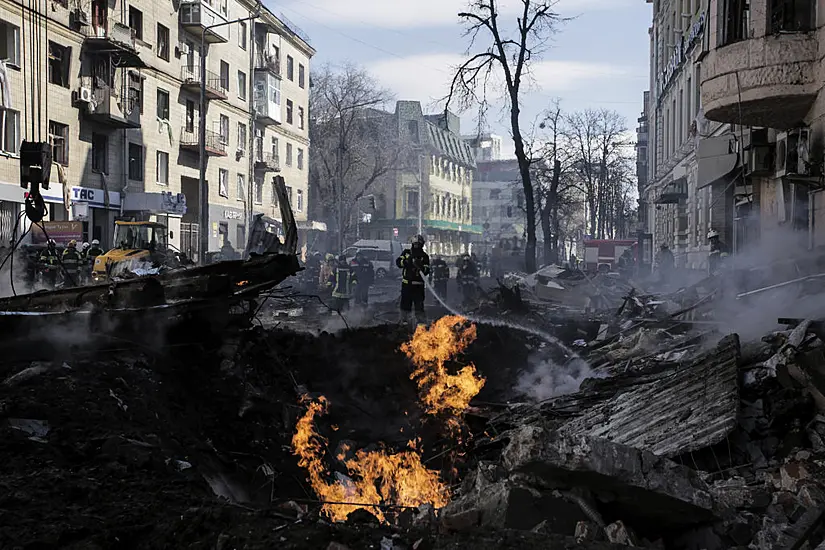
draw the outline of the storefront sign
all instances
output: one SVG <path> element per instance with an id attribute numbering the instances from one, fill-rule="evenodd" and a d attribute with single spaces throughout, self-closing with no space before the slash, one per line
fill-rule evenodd
<path id="1" fill-rule="evenodd" d="M 124 211 L 133 212 L 146 212 L 154 214 L 161 214 L 183 216 L 186 212 L 186 198 L 184 194 L 180 193 L 174 194 L 170 192 L 162 192 L 160 193 L 128 193 L 124 199 Z"/>
<path id="2" fill-rule="evenodd" d="M 71 240 L 80 241 L 82 238 L 83 226 L 82 222 L 76 221 L 43 221 L 41 229 L 41 224 L 33 224 L 31 228 L 32 243 L 37 244 L 43 244 L 47 242 L 49 238 L 54 239 L 56 243 L 65 245 Z"/>
<path id="3" fill-rule="evenodd" d="M 687 55 L 704 34 L 706 19 L 706 12 L 702 12 L 696 19 L 686 35 L 682 36 L 677 43 L 660 76 L 658 84 L 658 95 L 661 96 L 664 91 L 668 86 L 676 73 L 685 61 Z"/>
<path id="4" fill-rule="evenodd" d="M 88 203 L 89 206 L 97 208 L 106 208 L 106 200 L 105 191 L 101 189 L 97 189 L 81 187 L 71 187 L 71 198 L 72 202 L 81 202 Z M 109 192 L 109 208 L 115 209 L 120 207 L 120 192 Z"/>
<path id="5" fill-rule="evenodd" d="M 234 210 L 224 210 L 224 218 L 230 220 L 240 220 L 243 218 L 243 214 L 241 212 Z"/>

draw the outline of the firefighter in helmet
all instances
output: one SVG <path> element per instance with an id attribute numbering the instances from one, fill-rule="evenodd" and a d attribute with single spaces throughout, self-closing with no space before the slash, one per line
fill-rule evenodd
<path id="1" fill-rule="evenodd" d="M 405 249 L 396 260 L 397 267 L 402 270 L 402 283 L 400 307 L 402 318 L 409 318 L 414 308 L 418 322 L 424 322 L 425 318 L 424 306 L 425 296 L 425 284 L 424 277 L 430 274 L 430 260 L 428 255 L 424 250 L 425 238 L 421 235 L 416 235 L 412 238 L 410 248 Z"/>
<path id="2" fill-rule="evenodd" d="M 77 249 L 77 240 L 71 240 L 63 252 L 61 261 L 64 277 L 64 287 L 71 287 L 79 285 L 79 272 L 82 261 L 82 255 Z"/>
<path id="3" fill-rule="evenodd" d="M 707 236 L 710 246 L 710 250 L 708 262 L 709 275 L 713 276 L 718 274 L 722 266 L 723 259 L 729 256 L 729 252 L 725 243 L 721 241 L 719 232 L 713 229 L 708 232 Z"/>

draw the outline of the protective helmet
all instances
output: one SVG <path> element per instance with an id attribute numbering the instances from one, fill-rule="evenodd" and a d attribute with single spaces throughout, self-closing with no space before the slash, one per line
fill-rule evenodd
<path id="1" fill-rule="evenodd" d="M 47 246 L 56 246 L 56 241 L 53 239 L 49 239 L 47 244 L 49 245 Z"/>
<path id="2" fill-rule="evenodd" d="M 91 246 L 89 242 L 84 242 L 82 245 L 82 247 L 84 250 L 89 248 Z"/>
<path id="3" fill-rule="evenodd" d="M 423 235 L 418 234 L 414 236 L 413 236 L 411 240 L 412 245 L 413 244 L 418 244 L 422 246 L 425 244 L 425 239 Z"/>
<path id="4" fill-rule="evenodd" d="M 94 239 L 91 241 L 91 245 L 98 246 L 99 246 L 100 242 L 98 239 Z"/>
<path id="5" fill-rule="evenodd" d="M 67 246 L 70 248 L 75 248 L 77 244 L 77 241 L 73 239 L 74 240 L 70 240 Z"/>
<path id="6" fill-rule="evenodd" d="M 334 255 L 330 253 L 327 253 L 325 257 L 325 260 L 328 261 L 334 261 L 335 259 Z"/>
<path id="7" fill-rule="evenodd" d="M 470 256 L 465 254 L 465 255 L 462 256 L 462 260 L 463 262 L 468 263 L 471 261 L 471 257 Z"/>
<path id="8" fill-rule="evenodd" d="M 707 239 L 710 239 L 719 237 L 719 235 L 718 231 L 714 230 L 710 230 L 707 235 Z"/>

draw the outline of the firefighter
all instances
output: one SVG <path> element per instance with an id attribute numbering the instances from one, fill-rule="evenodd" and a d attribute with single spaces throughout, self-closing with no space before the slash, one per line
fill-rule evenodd
<path id="1" fill-rule="evenodd" d="M 319 280 L 322 263 L 320 253 L 316 251 L 308 255 L 306 261 L 306 272 L 305 276 L 306 282 L 306 287 L 307 291 L 311 292 L 316 289 Z"/>
<path id="2" fill-rule="evenodd" d="M 77 240 L 71 240 L 63 252 L 61 261 L 64 277 L 64 287 L 70 287 L 79 285 L 79 272 L 82 261 L 81 253 L 77 249 Z"/>
<path id="3" fill-rule="evenodd" d="M 363 253 L 359 250 L 356 254 L 352 262 L 352 267 L 357 283 L 355 290 L 355 304 L 365 308 L 368 306 L 369 294 L 369 289 L 374 282 L 375 275 L 373 263 L 365 257 Z"/>
<path id="4" fill-rule="evenodd" d="M 446 261 L 440 256 L 436 256 L 431 265 L 431 271 L 429 275 L 429 281 L 433 287 L 434 292 L 443 300 L 447 300 L 447 288 L 450 275 L 450 268 Z"/>
<path id="5" fill-rule="evenodd" d="M 423 249 L 426 239 L 421 235 L 416 235 L 412 238 L 410 248 L 404 250 L 396 260 L 396 266 L 402 270 L 402 283 L 400 307 L 402 319 L 411 317 L 414 308 L 418 323 L 423 323 L 425 319 L 424 305 L 425 295 L 425 286 L 423 277 L 430 274 L 430 263 L 428 254 Z"/>
<path id="6" fill-rule="evenodd" d="M 338 261 L 333 276 L 333 288 L 332 293 L 333 303 L 333 307 L 338 313 L 348 309 L 353 289 L 357 284 L 357 278 L 354 271 L 347 262 L 346 256 L 342 254 L 338 257 Z"/>
<path id="7" fill-rule="evenodd" d="M 709 275 L 714 276 L 718 274 L 722 266 L 723 259 L 729 256 L 728 249 L 724 242 L 721 241 L 719 233 L 715 230 L 710 230 L 707 235 L 710 246 L 710 252 L 708 262 Z"/>
<path id="8" fill-rule="evenodd" d="M 666 282 L 670 278 L 675 266 L 675 262 L 674 255 L 666 243 L 662 243 L 656 259 L 659 275 L 659 280 L 662 282 Z"/>
<path id="9" fill-rule="evenodd" d="M 477 267 L 470 256 L 465 254 L 462 258 L 461 266 L 457 275 L 457 280 L 462 292 L 464 307 L 471 307 L 475 305 L 476 299 L 476 291 L 479 286 L 479 276 Z"/>
<path id="10" fill-rule="evenodd" d="M 58 254 L 56 248 L 56 243 L 53 239 L 49 239 L 47 246 L 40 254 L 38 260 L 39 268 L 41 272 L 44 283 L 49 287 L 54 288 L 56 284 L 58 269 Z"/>
<path id="11" fill-rule="evenodd" d="M 335 265 L 335 258 L 331 253 L 327 253 L 324 262 L 320 268 L 318 281 L 319 283 L 319 288 L 325 293 L 329 291 L 333 285 L 333 280 Z"/>

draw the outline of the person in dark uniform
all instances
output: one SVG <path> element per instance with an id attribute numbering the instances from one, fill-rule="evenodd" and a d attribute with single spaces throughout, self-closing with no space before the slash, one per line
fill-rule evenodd
<path id="1" fill-rule="evenodd" d="M 42 274 L 44 284 L 53 289 L 56 285 L 58 270 L 58 254 L 56 248 L 56 243 L 53 239 L 49 239 L 47 247 L 40 254 L 38 260 L 38 266 Z"/>
<path id="2" fill-rule="evenodd" d="M 479 275 L 477 267 L 470 256 L 464 255 L 462 258 L 462 263 L 457 275 L 457 280 L 462 292 L 463 300 L 464 307 L 471 307 L 475 305 L 477 292 L 479 285 Z"/>
<path id="3" fill-rule="evenodd" d="M 428 254 L 423 249 L 426 239 L 421 235 L 415 235 L 412 240 L 410 248 L 404 250 L 396 260 L 396 266 L 402 270 L 402 283 L 400 309 L 403 320 L 411 320 L 411 314 L 414 308 L 418 323 L 423 323 L 425 319 L 424 303 L 425 297 L 425 285 L 423 277 L 430 274 L 430 262 Z"/>
<path id="4" fill-rule="evenodd" d="M 368 306 L 369 294 L 369 289 L 374 281 L 375 272 L 373 263 L 365 257 L 363 253 L 359 251 L 356 254 L 352 262 L 352 268 L 355 274 L 357 282 L 355 289 L 355 304 L 365 308 Z"/>
<path id="5" fill-rule="evenodd" d="M 333 276 L 333 288 L 332 292 L 333 304 L 333 308 L 339 312 L 349 309 L 350 300 L 352 296 L 353 290 L 357 283 L 357 279 L 355 274 L 348 263 L 345 255 L 340 255 Z"/>
<path id="6" fill-rule="evenodd" d="M 708 262 L 709 275 L 714 276 L 718 274 L 722 267 L 723 259 L 729 256 L 729 253 L 727 245 L 721 241 L 719 233 L 715 230 L 710 230 L 707 236 L 710 246 L 710 252 Z"/>
<path id="7" fill-rule="evenodd" d="M 440 256 L 436 256 L 431 265 L 431 270 L 429 276 L 429 281 L 437 295 L 443 300 L 447 300 L 447 293 L 448 283 L 450 276 L 450 268 L 446 261 Z"/>
<path id="8" fill-rule="evenodd" d="M 77 249 L 77 241 L 71 240 L 68 244 L 62 255 L 61 262 L 63 270 L 64 280 L 64 287 L 72 287 L 80 284 L 79 277 L 79 272 L 82 261 L 81 253 Z"/>

